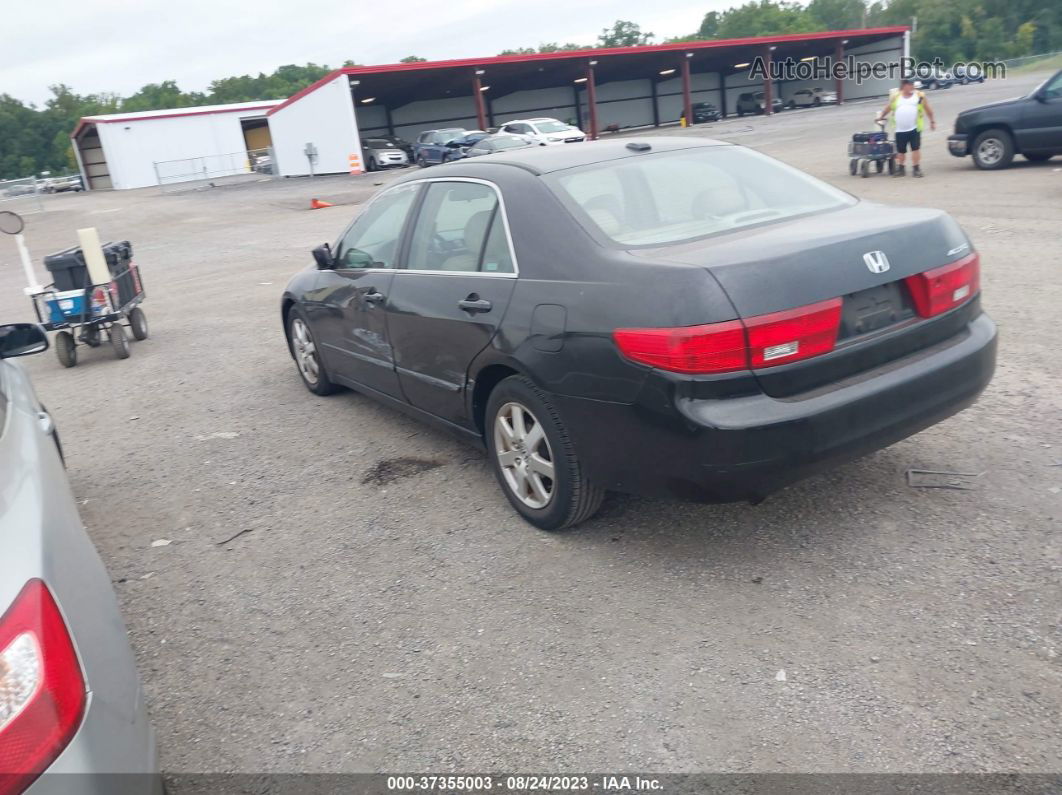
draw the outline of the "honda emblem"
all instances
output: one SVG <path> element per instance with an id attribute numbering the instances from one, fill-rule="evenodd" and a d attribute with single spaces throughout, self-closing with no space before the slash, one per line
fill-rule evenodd
<path id="1" fill-rule="evenodd" d="M 890 263 L 885 253 L 879 250 L 865 253 L 863 256 L 864 261 L 868 269 L 873 273 L 878 274 L 886 272 L 890 269 Z"/>

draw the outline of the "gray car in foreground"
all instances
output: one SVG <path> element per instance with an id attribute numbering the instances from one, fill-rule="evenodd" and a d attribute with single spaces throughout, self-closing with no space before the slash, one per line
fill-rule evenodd
<path id="1" fill-rule="evenodd" d="M 29 324 L 0 325 L 0 636 L 0 794 L 160 793 L 154 733 L 149 722 L 136 668 L 110 579 L 83 526 L 66 475 L 53 422 L 37 398 L 27 374 L 12 358 L 46 350 L 47 338 L 40 326 Z"/>

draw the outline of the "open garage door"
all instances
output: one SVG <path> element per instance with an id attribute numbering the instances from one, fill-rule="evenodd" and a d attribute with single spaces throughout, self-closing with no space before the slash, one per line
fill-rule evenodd
<path id="1" fill-rule="evenodd" d="M 96 125 L 89 124 L 77 137 L 75 143 L 83 172 L 83 177 L 87 180 L 87 189 L 111 189 L 113 186 L 103 146 Z"/>

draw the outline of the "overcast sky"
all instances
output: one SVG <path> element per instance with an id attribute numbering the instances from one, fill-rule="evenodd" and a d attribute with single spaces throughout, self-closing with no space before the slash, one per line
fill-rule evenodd
<path id="1" fill-rule="evenodd" d="M 271 71 L 281 64 L 314 62 L 337 66 L 348 59 L 367 65 L 394 62 L 409 54 L 435 59 L 494 55 L 504 49 L 550 42 L 594 43 L 601 29 L 618 18 L 634 21 L 660 38 L 694 32 L 706 11 L 736 5 L 738 0 L 667 0 L 663 3 L 640 0 L 393 0 L 389 1 L 314 0 L 241 2 L 224 0 L 11 0 L 4 11 L 5 34 L 0 49 L 0 92 L 39 104 L 49 97 L 48 86 L 62 81 L 80 93 L 116 92 L 126 96 L 145 84 L 174 78 L 183 90 L 204 90 L 214 78 Z"/>

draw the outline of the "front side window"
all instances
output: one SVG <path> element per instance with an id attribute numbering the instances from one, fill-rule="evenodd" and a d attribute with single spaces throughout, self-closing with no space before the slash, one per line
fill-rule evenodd
<path id="1" fill-rule="evenodd" d="M 497 194 L 491 186 L 479 183 L 461 182 L 434 182 L 429 184 L 411 237 L 408 267 L 412 269 L 452 272 L 513 272 L 512 263 L 503 227 Z M 495 219 L 502 232 L 494 233 Z"/>
<path id="2" fill-rule="evenodd" d="M 336 267 L 340 269 L 363 268 L 394 268 L 401 236 L 405 221 L 417 192 L 417 185 L 404 185 L 390 190 L 374 199 L 347 231 L 339 242 L 335 253 Z"/>
<path id="3" fill-rule="evenodd" d="M 1048 80 L 1044 87 L 1044 94 L 1047 99 L 1056 99 L 1062 97 L 1062 71 L 1052 78 Z"/>
<path id="4" fill-rule="evenodd" d="M 746 148 L 726 145 L 658 153 L 589 166 L 546 176 L 547 183 L 590 231 L 597 231 L 615 243 L 626 246 L 665 245 L 849 205 L 856 201 L 849 195 L 780 162 Z"/>

